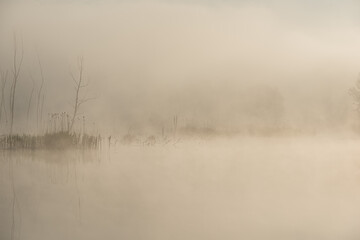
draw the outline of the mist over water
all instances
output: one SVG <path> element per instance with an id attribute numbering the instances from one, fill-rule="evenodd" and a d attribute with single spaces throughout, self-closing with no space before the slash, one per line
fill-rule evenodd
<path id="1" fill-rule="evenodd" d="M 358 185 L 360 177 L 357 140 L 338 140 L 323 138 L 299 138 L 285 139 L 238 138 L 232 140 L 192 141 L 172 146 L 139 147 L 123 146 L 103 155 L 77 152 L 60 153 L 13 154 L 10 160 L 6 158 L 1 160 L 1 234 L 3 239 L 10 239 L 11 202 L 8 173 L 8 166 L 12 160 L 16 192 L 20 211 L 15 214 L 16 225 L 15 236 L 24 239 L 117 239 L 121 238 L 132 239 L 237 239 L 241 238 L 260 239 L 357 239 L 360 211 L 358 204 L 360 197 Z"/>
<path id="2" fill-rule="evenodd" d="M 360 82 L 356 82 L 360 68 L 360 32 L 359 3 L 352 1 L 261 1 L 179 1 L 80 1 L 31 1 L 0 1 L 0 239 L 62 239 L 165 239 L 287 239 L 359 239 L 360 209 L 359 111 L 360 101 Z M 14 96 L 15 68 L 20 70 Z"/>

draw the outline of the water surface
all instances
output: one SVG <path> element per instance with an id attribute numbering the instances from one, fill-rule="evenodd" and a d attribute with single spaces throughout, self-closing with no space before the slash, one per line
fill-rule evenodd
<path id="1" fill-rule="evenodd" d="M 200 141 L 183 141 L 175 145 L 135 146 L 120 145 L 101 152 L 65 151 L 43 152 L 2 152 L 0 160 L 0 239 L 11 239 L 12 230 L 14 239 L 40 240 L 45 239 L 145 239 L 207 239 L 360 239 L 360 229 L 360 140 L 317 138 L 241 138 Z"/>

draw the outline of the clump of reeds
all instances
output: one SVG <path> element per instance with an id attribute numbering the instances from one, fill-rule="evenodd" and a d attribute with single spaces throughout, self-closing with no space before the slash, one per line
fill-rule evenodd
<path id="1" fill-rule="evenodd" d="M 0 136 L 0 149 L 14 149 L 12 150 L 21 149 L 35 150 L 38 149 L 67 149 L 76 148 L 93 149 L 97 149 L 101 147 L 101 136 L 93 136 L 86 134 L 79 134 L 62 131 L 64 132 L 48 133 L 41 135 L 36 136 L 32 135 L 17 135 L 19 134 Z"/>
<path id="2" fill-rule="evenodd" d="M 47 127 L 45 134 L 35 135 L 25 134 L 21 135 L 17 134 L 12 134 L 0 136 L 0 149 L 28 149 L 32 150 L 39 149 L 68 149 L 72 148 L 95 149 L 100 148 L 102 139 L 100 135 L 95 136 L 85 133 L 85 118 L 83 118 L 83 130 L 79 132 L 70 131 L 69 128 L 70 123 L 69 120 L 69 115 L 64 112 L 62 113 L 57 113 L 49 114 L 49 117 Z"/>

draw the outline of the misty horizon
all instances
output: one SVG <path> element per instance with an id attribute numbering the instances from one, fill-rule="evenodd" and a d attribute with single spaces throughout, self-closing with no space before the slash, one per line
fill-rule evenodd
<path id="1" fill-rule="evenodd" d="M 357 53 L 359 35 L 355 15 L 351 14 L 351 1 L 343 3 L 334 21 L 334 5 L 322 3 L 327 8 L 319 9 L 318 17 L 306 11 L 308 4 L 266 4 L 259 1 L 255 3 L 215 2 L 208 4 L 201 2 L 121 2 L 84 3 L 80 2 L 56 3 L 45 2 L 37 4 L 23 3 L 5 4 L 9 10 L 1 27 L 4 36 L 1 46 L 1 69 L 5 70 L 11 67 L 13 46 L 12 37 L 14 33 L 24 42 L 24 61 L 20 76 L 16 104 L 15 125 L 21 131 L 26 131 L 23 126 L 26 118 L 27 106 L 33 80 L 38 91 L 40 80 L 37 56 L 41 59 L 45 78 L 44 92 L 46 100 L 44 104 L 44 120 L 49 113 L 70 112 L 73 93 L 70 72 L 75 70 L 78 56 L 84 57 L 84 73 L 90 84 L 86 94 L 97 98 L 83 106 L 82 112 L 99 131 L 125 131 L 129 128 L 156 128 L 160 125 L 169 125 L 176 114 L 183 126 L 195 124 L 214 128 L 240 130 L 251 125 L 271 126 L 316 131 L 354 128 L 355 110 L 348 92 L 358 78 L 360 57 Z M 310 14 L 315 21 L 311 24 L 307 18 Z M 294 13 L 291 17 L 284 9 Z M 34 123 L 34 115 L 30 116 Z"/>
<path id="2" fill-rule="evenodd" d="M 241 239 L 264 240 L 351 240 L 360 239 L 360 160 L 360 13 L 360 1 L 350 0 L 135 0 L 0 0 L 0 240 L 96 240 L 100 239 L 153 240 L 236 240 Z"/>

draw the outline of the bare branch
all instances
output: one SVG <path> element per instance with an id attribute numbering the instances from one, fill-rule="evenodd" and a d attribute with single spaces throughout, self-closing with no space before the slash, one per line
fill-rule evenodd
<path id="1" fill-rule="evenodd" d="M 89 101 L 97 99 L 94 97 L 89 97 L 91 98 L 82 99 L 80 100 L 78 105 L 80 106 L 80 105 Z"/>
<path id="2" fill-rule="evenodd" d="M 70 74 L 71 78 L 73 81 L 75 85 L 75 88 L 78 84 L 78 83 L 73 73 L 70 71 Z"/>
<path id="3" fill-rule="evenodd" d="M 89 82 L 86 83 L 82 85 L 80 85 L 80 88 L 84 88 L 88 86 L 89 86 Z"/>
<path id="4" fill-rule="evenodd" d="M 77 64 L 78 70 L 78 78 L 75 78 L 74 74 L 72 73 L 71 72 L 71 77 L 73 81 L 75 84 L 74 89 L 75 87 L 75 99 L 73 107 L 73 114 L 70 123 L 69 131 L 72 131 L 75 121 L 76 117 L 78 116 L 79 108 L 85 103 L 95 98 L 83 98 L 79 95 L 81 95 L 81 89 L 85 88 L 89 86 L 89 82 L 83 83 L 83 79 L 84 63 L 83 57 L 79 57 L 78 60 Z"/>

